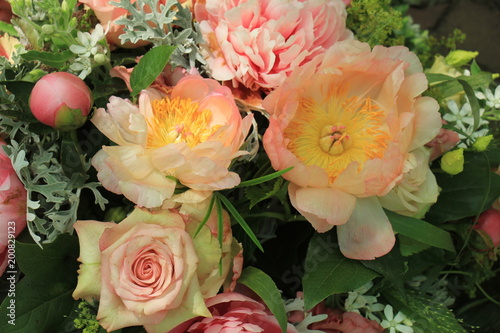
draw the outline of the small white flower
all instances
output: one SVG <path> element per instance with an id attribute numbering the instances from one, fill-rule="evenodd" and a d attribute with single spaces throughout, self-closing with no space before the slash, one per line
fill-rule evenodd
<path id="1" fill-rule="evenodd" d="M 413 333 L 412 322 L 408 320 L 407 316 L 401 312 L 398 312 L 394 317 L 393 309 L 391 305 L 386 305 L 384 311 L 385 319 L 380 323 L 383 328 L 389 329 L 389 333 L 394 333 L 398 332 L 405 333 Z"/>
<path id="2" fill-rule="evenodd" d="M 497 86 L 494 93 L 489 89 L 485 89 L 484 92 L 475 92 L 476 97 L 479 99 L 484 100 L 486 101 L 486 105 L 492 108 L 500 109 L 500 85 L 498 86 Z"/>

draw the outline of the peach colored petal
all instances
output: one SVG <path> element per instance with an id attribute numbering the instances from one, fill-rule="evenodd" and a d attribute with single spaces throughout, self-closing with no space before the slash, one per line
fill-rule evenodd
<path id="1" fill-rule="evenodd" d="M 393 248 L 395 241 L 395 237 L 390 223 L 381 206 L 376 197 L 370 197 L 356 200 L 356 206 L 348 222 L 343 225 L 337 226 L 338 239 L 341 251 L 348 258 L 359 260 L 371 260 L 386 254 Z"/>
<path id="2" fill-rule="evenodd" d="M 319 232 L 325 232 L 331 229 L 335 225 L 341 225 L 346 223 L 349 219 L 355 207 L 356 201 L 355 197 L 344 192 L 330 188 L 301 188 L 291 182 L 288 189 L 290 198 L 292 204 L 313 226 Z"/>

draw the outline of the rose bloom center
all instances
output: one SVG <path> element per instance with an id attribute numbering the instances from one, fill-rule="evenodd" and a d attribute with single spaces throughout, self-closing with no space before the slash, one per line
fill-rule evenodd
<path id="1" fill-rule="evenodd" d="M 358 162 L 358 171 L 360 171 L 368 160 L 383 157 L 391 138 L 388 127 L 385 123 L 385 112 L 373 103 L 370 97 L 360 98 L 356 96 L 347 97 L 347 88 L 342 86 L 332 88 L 325 99 L 319 102 L 311 98 L 301 98 L 297 111 L 284 131 L 285 138 L 289 142 L 287 148 L 305 165 L 316 165 L 327 171 L 330 184 L 353 162 Z"/>

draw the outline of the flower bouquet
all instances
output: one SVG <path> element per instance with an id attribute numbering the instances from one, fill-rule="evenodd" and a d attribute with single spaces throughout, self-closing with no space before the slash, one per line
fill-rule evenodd
<path id="1" fill-rule="evenodd" d="M 500 151 L 496 124 L 500 115 L 500 86 L 495 85 L 496 74 L 482 70 L 475 60 L 477 52 L 456 48 L 463 36 L 459 32 L 439 40 L 412 22 L 406 1 L 372 0 L 101 0 L 11 0 L 1 2 L 0 73 L 0 168 L 0 332 L 146 332 L 150 333 L 183 332 L 345 332 L 493 332 L 498 326 L 498 290 L 494 288 L 500 238 Z"/>

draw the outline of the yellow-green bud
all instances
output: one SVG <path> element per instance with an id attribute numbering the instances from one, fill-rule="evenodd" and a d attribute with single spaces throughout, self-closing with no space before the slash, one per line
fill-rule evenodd
<path id="1" fill-rule="evenodd" d="M 443 155 L 441 159 L 441 169 L 450 175 L 454 175 L 458 174 L 463 171 L 464 165 L 464 158 L 463 153 L 464 149 L 462 148 L 456 150 L 450 151 Z"/>
<path id="2" fill-rule="evenodd" d="M 99 53 L 94 56 L 94 60 L 96 63 L 101 64 L 105 62 L 106 62 L 107 58 L 104 54 Z"/>
<path id="3" fill-rule="evenodd" d="M 445 60 L 449 65 L 457 67 L 460 66 L 464 65 L 468 63 L 475 58 L 476 58 L 479 53 L 477 52 L 461 50 L 454 50 L 456 51 L 452 51 L 446 56 Z"/>
<path id="4" fill-rule="evenodd" d="M 475 151 L 480 152 L 485 151 L 488 147 L 493 138 L 493 135 L 487 135 L 489 136 L 480 137 L 473 143 L 472 147 Z"/>

